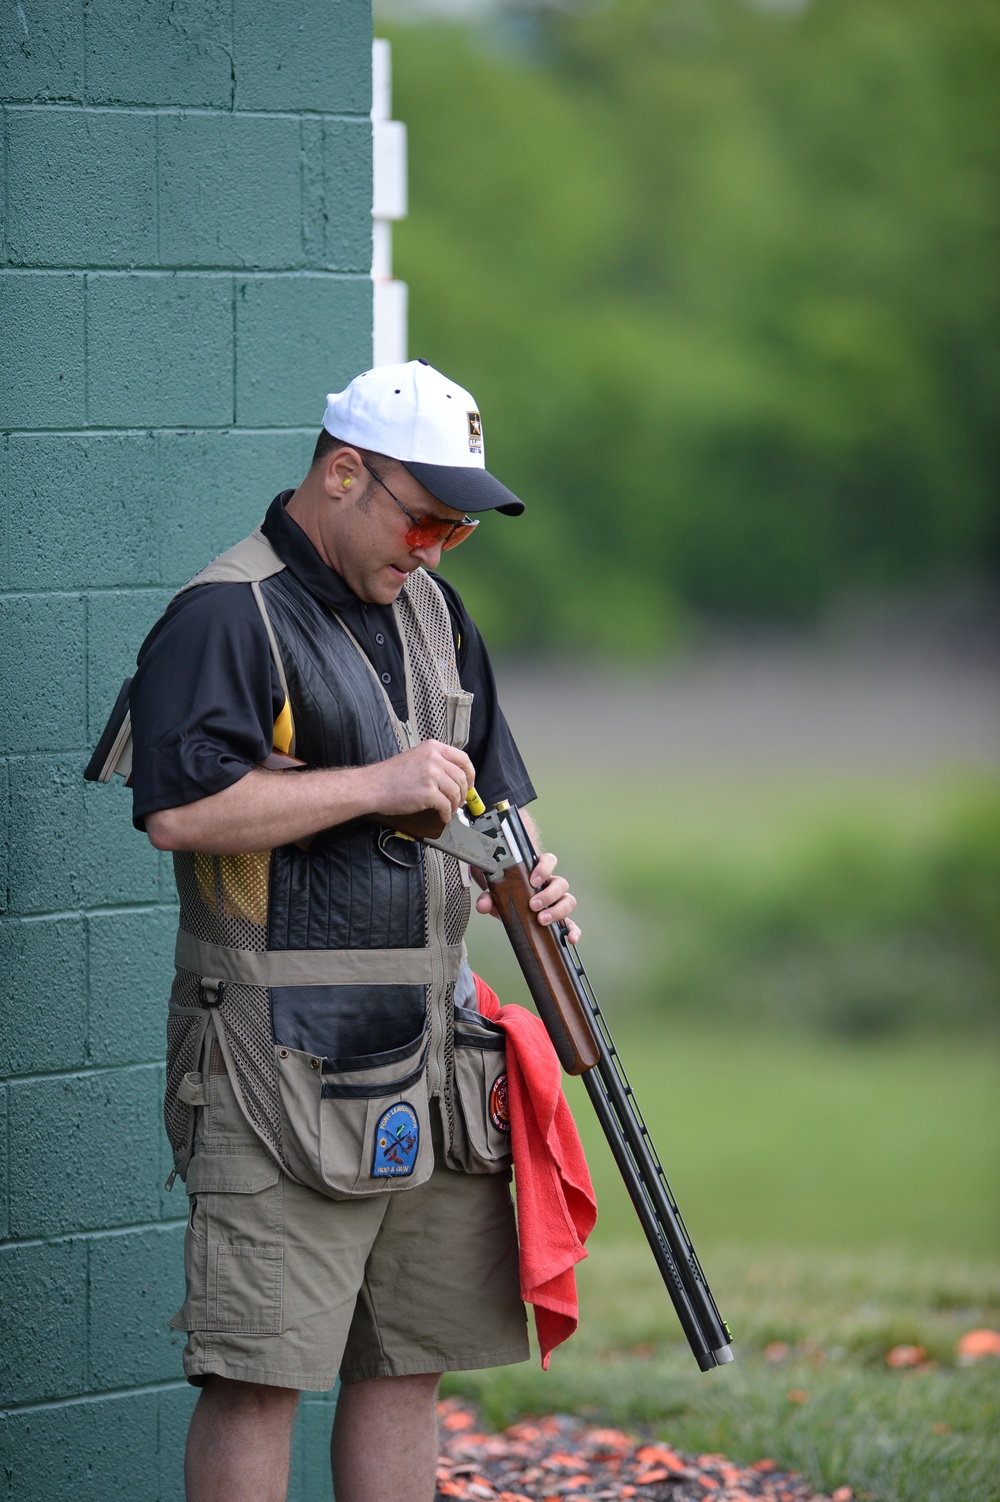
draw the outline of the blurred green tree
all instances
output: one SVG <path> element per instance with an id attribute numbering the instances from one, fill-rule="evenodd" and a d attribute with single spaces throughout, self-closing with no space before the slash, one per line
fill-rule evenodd
<path id="1" fill-rule="evenodd" d="M 740 0 L 617 0 L 607 4 L 505 11 L 493 26 L 395 26 L 395 110 L 411 127 L 411 216 L 398 230 L 397 268 L 411 284 L 411 348 L 473 388 L 486 414 L 489 464 L 531 503 L 523 522 L 494 524 L 446 564 L 493 641 L 515 650 L 541 645 L 653 655 L 698 614 L 805 618 L 848 591 L 917 587 L 981 576 L 999 561 L 996 486 L 1000 376 L 998 245 L 1000 9 L 984 0 L 817 0 L 806 7 Z"/>

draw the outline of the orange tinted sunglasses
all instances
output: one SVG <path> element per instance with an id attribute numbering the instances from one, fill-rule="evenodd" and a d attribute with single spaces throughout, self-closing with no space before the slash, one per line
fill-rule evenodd
<path id="1" fill-rule="evenodd" d="M 466 515 L 461 521 L 451 521 L 430 516 L 416 516 L 400 501 L 382 479 L 364 459 L 364 466 L 372 476 L 386 491 L 412 524 L 404 535 L 407 545 L 412 548 L 425 548 L 440 545 L 443 552 L 452 549 L 468 538 L 480 522 Z"/>

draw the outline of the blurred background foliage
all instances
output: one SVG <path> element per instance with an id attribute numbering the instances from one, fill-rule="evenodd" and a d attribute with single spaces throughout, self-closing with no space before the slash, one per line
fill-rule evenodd
<path id="1" fill-rule="evenodd" d="M 501 5 L 481 24 L 379 25 L 394 43 L 394 112 L 410 127 L 411 217 L 397 228 L 396 270 L 411 286 L 410 348 L 472 388 L 485 411 L 488 464 L 530 503 L 522 522 L 496 521 L 449 565 L 494 647 L 654 657 L 705 620 L 808 620 L 844 596 L 968 585 L 990 575 L 1000 560 L 996 475 L 1000 394 L 998 240 L 1000 10 L 986 0 L 770 0 L 613 0 L 613 4 Z"/>
<path id="2" fill-rule="evenodd" d="M 692 838 L 676 831 L 668 843 L 658 831 L 632 829 L 606 861 L 610 887 L 626 909 L 639 916 L 647 937 L 646 994 L 681 1019 L 813 1029 L 859 1040 L 924 1030 L 1000 1035 L 1000 788 L 986 780 L 961 787 L 924 785 L 915 798 L 892 799 L 871 788 L 825 786 L 822 797 L 803 808 L 771 796 L 767 830 L 762 828 L 761 792 L 752 840 L 714 841 L 704 822 Z"/>
<path id="3" fill-rule="evenodd" d="M 410 347 L 473 390 L 484 411 L 488 465 L 529 502 L 519 522 L 497 518 L 444 562 L 502 663 L 503 700 L 538 789 L 541 826 L 581 898 L 585 958 L 720 1303 L 737 1334 L 737 1366 L 696 1374 L 579 1081 L 566 1084 L 597 1185 L 600 1219 L 580 1276 L 582 1328 L 544 1374 L 534 1365 L 449 1375 L 446 1390 L 478 1395 L 493 1422 L 561 1408 L 661 1431 L 676 1443 L 751 1460 L 764 1453 L 876 1502 L 995 1502 L 1000 1364 L 960 1368 L 955 1349 L 963 1330 L 1000 1323 L 997 1299 L 1000 977 L 1000 787 L 975 687 L 997 688 L 979 645 L 904 640 L 895 656 L 861 637 L 839 667 L 818 624 L 857 603 L 989 596 L 1000 560 L 998 512 L 1000 7 L 975 0 L 385 0 L 378 29 L 393 40 L 394 114 L 410 127 L 411 216 L 396 229 L 395 268 L 410 285 Z M 717 643 L 806 642 L 815 696 L 839 684 L 828 746 L 808 730 L 810 703 L 801 686 L 752 709 L 741 657 L 720 690 L 709 661 Z M 471 961 L 507 1001 L 526 999 L 500 925 L 477 919 L 469 931 Z M 922 686 L 923 704 L 869 723 L 898 671 Z M 886 1359 L 900 1341 L 928 1357 L 903 1378 Z M 934 729 L 948 716 L 968 722 L 943 753 Z M 678 680 L 701 682 L 703 698 L 678 692 Z M 533 670 L 545 693 L 521 693 Z"/>

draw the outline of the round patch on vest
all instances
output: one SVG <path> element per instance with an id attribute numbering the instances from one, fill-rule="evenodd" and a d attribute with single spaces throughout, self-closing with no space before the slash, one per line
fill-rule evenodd
<path id="1" fill-rule="evenodd" d="M 508 1086 L 508 1077 L 506 1071 L 497 1077 L 490 1091 L 489 1104 L 489 1110 L 490 1118 L 495 1129 L 508 1134 L 511 1130 L 510 1121 Z"/>
<path id="2" fill-rule="evenodd" d="M 382 1114 L 376 1126 L 373 1160 L 371 1173 L 373 1177 L 405 1177 L 411 1175 L 414 1169 L 420 1138 L 420 1128 L 415 1109 L 408 1103 L 399 1101 Z"/>

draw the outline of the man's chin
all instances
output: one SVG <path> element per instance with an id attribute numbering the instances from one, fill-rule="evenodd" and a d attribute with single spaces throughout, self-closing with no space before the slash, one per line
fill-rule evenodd
<path id="1" fill-rule="evenodd" d="M 395 600 L 409 577 L 409 571 L 399 569 L 392 565 L 388 565 L 384 571 L 385 585 L 388 594 L 388 598 L 385 603 L 390 603 Z"/>
<path id="2" fill-rule="evenodd" d="M 387 605 L 394 603 L 406 582 L 407 575 L 395 570 L 385 572 L 369 584 L 368 591 L 364 597 L 370 604 Z"/>

